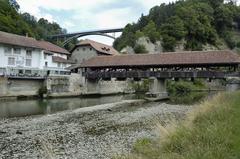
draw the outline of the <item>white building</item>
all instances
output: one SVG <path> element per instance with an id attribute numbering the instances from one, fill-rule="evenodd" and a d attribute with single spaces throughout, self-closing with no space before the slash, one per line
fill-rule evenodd
<path id="1" fill-rule="evenodd" d="M 34 77 L 38 77 L 43 76 L 47 74 L 67 74 L 70 72 L 64 69 L 68 67 L 73 63 L 66 59 L 70 53 L 66 50 L 49 42 L 43 41 L 38 41 L 33 38 L 21 36 L 0 31 L 0 75 L 11 76 L 22 77 L 29 76 Z"/>

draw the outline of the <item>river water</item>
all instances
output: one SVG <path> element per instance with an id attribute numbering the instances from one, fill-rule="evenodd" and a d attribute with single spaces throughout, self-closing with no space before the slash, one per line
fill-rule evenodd
<path id="1" fill-rule="evenodd" d="M 114 95 L 112 96 L 93 97 L 89 98 L 85 97 L 65 98 L 50 99 L 38 100 L 37 99 L 31 100 L 21 100 L 5 101 L 1 101 L 0 104 L 0 118 L 24 117 L 26 116 L 37 115 L 42 115 L 53 114 L 61 111 L 72 110 L 85 107 L 89 107 L 102 104 L 113 103 L 129 99 L 137 99 L 141 98 L 142 100 L 143 96 L 141 95 Z M 170 100 L 166 103 L 173 104 L 185 104 L 190 105 L 195 103 L 203 99 L 207 96 L 211 96 L 217 92 L 194 92 L 196 93 L 192 93 L 183 95 L 174 95 L 176 96 L 170 98 Z"/>
<path id="2" fill-rule="evenodd" d="M 105 96 L 101 97 L 85 98 L 81 97 L 71 98 L 59 98 L 55 99 L 37 100 L 21 100 L 5 101 L 1 101 L 0 104 L 0 118 L 22 117 L 26 116 L 35 115 L 42 115 L 51 114 L 62 111 L 68 110 L 72 110 L 84 107 L 88 107 L 103 104 L 118 102 L 125 99 L 133 99 L 133 97 L 127 96 L 120 95 L 116 96 Z"/>

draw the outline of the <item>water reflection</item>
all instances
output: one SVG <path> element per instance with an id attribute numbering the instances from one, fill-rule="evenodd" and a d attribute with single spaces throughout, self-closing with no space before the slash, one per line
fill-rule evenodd
<path id="1" fill-rule="evenodd" d="M 170 103 L 175 104 L 185 104 L 189 105 L 197 103 L 201 101 L 207 97 L 212 95 L 214 93 L 212 92 L 213 93 L 207 92 L 191 92 L 187 93 L 176 93 L 171 95 L 170 98 Z"/>
<path id="2" fill-rule="evenodd" d="M 133 97 L 125 96 L 105 96 L 107 97 L 87 98 L 70 98 L 56 99 L 38 100 L 34 100 L 14 101 L 1 101 L 0 106 L 0 118 L 11 117 L 20 117 L 32 115 L 46 114 L 50 114 L 55 113 L 60 111 L 77 109 L 78 108 L 92 106 L 102 104 L 117 102 L 125 99 L 129 99 Z"/>

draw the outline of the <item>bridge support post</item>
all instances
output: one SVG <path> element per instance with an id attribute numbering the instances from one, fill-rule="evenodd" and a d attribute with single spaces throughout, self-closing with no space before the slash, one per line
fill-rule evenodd
<path id="1" fill-rule="evenodd" d="M 153 95 L 165 95 L 167 94 L 166 85 L 166 79 L 151 78 L 150 81 L 151 79 L 149 93 Z"/>
<path id="2" fill-rule="evenodd" d="M 229 91 L 236 91 L 240 89 L 240 78 L 230 78 L 232 77 L 226 79 L 226 90 Z"/>
<path id="3" fill-rule="evenodd" d="M 95 79 L 97 80 L 88 80 L 87 78 L 86 82 L 87 88 L 86 92 L 87 90 L 87 94 L 99 94 L 100 92 L 99 84 L 99 80 Z"/>

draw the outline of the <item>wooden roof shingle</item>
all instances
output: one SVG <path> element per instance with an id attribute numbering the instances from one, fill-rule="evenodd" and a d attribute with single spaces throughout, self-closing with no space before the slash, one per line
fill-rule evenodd
<path id="1" fill-rule="evenodd" d="M 102 56 L 94 57 L 90 59 L 83 62 L 80 66 L 81 67 L 88 68 L 99 67 L 121 67 L 125 66 L 129 67 L 138 66 L 173 66 L 179 65 L 177 66 L 184 65 L 207 65 L 234 64 L 240 64 L 240 59 L 239 55 L 231 51 L 225 50 L 220 50 L 218 51 L 203 51 L 181 52 L 172 52 L 156 54 L 144 54 L 138 55 L 140 54 L 131 55 L 109 56 Z"/>

